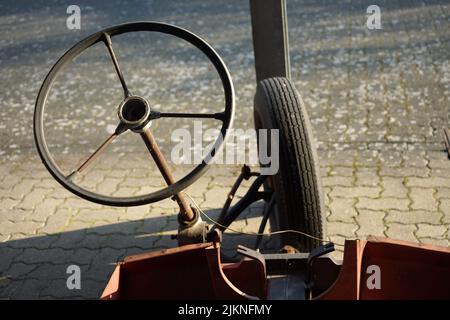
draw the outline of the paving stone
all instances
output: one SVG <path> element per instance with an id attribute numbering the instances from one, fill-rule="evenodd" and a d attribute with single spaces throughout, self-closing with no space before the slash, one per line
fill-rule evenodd
<path id="1" fill-rule="evenodd" d="M 3 277 L 7 278 L 12 281 L 26 281 L 30 276 L 31 278 L 30 273 L 38 267 L 37 265 L 33 265 L 25 264 L 20 262 L 18 263 L 12 263 L 8 269 L 1 272 L 1 277 Z"/>
<path id="2" fill-rule="evenodd" d="M 90 266 L 89 272 L 92 277 L 95 277 L 95 273 L 91 272 L 94 268 L 98 269 L 97 265 L 100 264 L 104 265 L 108 265 L 110 270 L 114 268 L 116 263 L 122 260 L 126 256 L 132 255 L 130 249 L 124 250 L 115 249 L 111 248 L 103 248 L 98 251 L 93 260 Z M 139 248 L 135 248 L 141 252 L 145 252 Z"/>
<path id="3" fill-rule="evenodd" d="M 86 188 L 91 190 L 96 189 L 96 187 L 99 183 L 103 182 L 105 178 L 106 172 L 102 170 L 90 170 L 88 174 L 86 174 L 80 178 L 80 185 L 81 185 Z"/>
<path id="4" fill-rule="evenodd" d="M 345 186 L 349 187 L 353 185 L 353 178 L 349 177 L 335 176 L 330 176 L 328 177 L 324 177 L 322 180 L 323 187 L 324 186 Z"/>
<path id="5" fill-rule="evenodd" d="M 130 197 L 135 196 L 139 194 L 140 188 L 138 187 L 131 187 L 119 185 L 116 190 L 117 191 L 112 192 L 111 196 L 116 197 Z"/>
<path id="6" fill-rule="evenodd" d="M 450 241 L 446 239 L 442 239 L 426 238 L 422 238 L 420 239 L 422 243 L 447 248 L 450 246 Z"/>
<path id="7" fill-rule="evenodd" d="M 10 240 L 11 236 L 12 235 L 0 235 L 0 244 L 9 240 Z"/>
<path id="8" fill-rule="evenodd" d="M 370 235 L 377 236 L 385 236 L 384 231 L 386 228 L 383 220 L 385 213 L 381 211 L 359 210 L 358 215 L 355 219 L 359 226 L 359 228 L 356 232 L 357 237 L 366 237 Z"/>
<path id="9" fill-rule="evenodd" d="M 7 221 L 4 221 L 0 222 L 0 234 L 6 235 L 4 234 L 10 235 L 18 233 L 27 234 L 35 234 L 37 229 L 43 226 L 43 223 L 39 223 L 30 221 L 16 222 Z"/>
<path id="10" fill-rule="evenodd" d="M 152 235 L 130 235 L 116 234 L 112 234 L 104 237 L 102 246 L 98 247 L 108 247 L 116 249 L 126 249 L 132 247 L 137 247 L 150 250 L 154 247 L 154 243 L 160 238 L 160 236 Z M 98 239 L 102 237 L 97 236 Z"/>
<path id="11" fill-rule="evenodd" d="M 93 256 L 95 255 L 95 251 L 89 250 L 85 248 L 78 248 L 74 250 L 68 250 L 60 248 L 39 249 L 33 248 L 25 248 L 21 254 L 15 258 L 15 262 L 22 262 L 28 264 L 53 263 L 54 264 L 71 264 L 73 263 L 82 265 L 83 264 L 87 264 L 91 261 Z"/>
<path id="12" fill-rule="evenodd" d="M 386 234 L 389 238 L 408 241 L 413 242 L 417 242 L 417 238 L 415 237 L 414 233 L 417 229 L 415 225 L 407 225 L 395 223 L 388 223 L 387 225 L 388 229 L 386 230 Z"/>
<path id="13" fill-rule="evenodd" d="M 437 192 L 436 196 L 437 198 L 441 198 L 450 199 L 450 188 L 436 188 Z"/>
<path id="14" fill-rule="evenodd" d="M 169 213 L 174 211 L 172 210 L 177 210 L 177 205 L 175 201 L 171 199 L 165 199 L 163 200 L 152 204 L 153 206 L 159 208 L 160 210 L 162 209 L 161 213 L 162 212 L 166 212 Z"/>
<path id="15" fill-rule="evenodd" d="M 430 178 L 425 178 L 409 177 L 406 183 L 408 187 L 418 187 L 427 188 L 440 187 L 444 187 L 448 188 L 450 185 L 449 179 L 445 178 L 438 177 Z"/>
<path id="16" fill-rule="evenodd" d="M 371 186 L 375 187 L 380 185 L 380 178 L 376 170 L 376 168 L 359 168 L 356 172 L 356 185 L 359 186 Z"/>
<path id="17" fill-rule="evenodd" d="M 67 273 L 67 269 L 71 264 L 60 264 L 44 263 L 39 264 L 29 265 L 34 267 L 27 276 L 30 278 L 39 279 L 48 283 L 55 279 L 67 279 L 68 275 Z M 80 265 L 80 270 L 82 274 L 87 269 L 87 265 Z"/>
<path id="18" fill-rule="evenodd" d="M 444 152 L 428 152 L 429 162 L 429 164 L 428 164 L 430 168 L 435 169 L 439 168 L 448 169 L 450 166 L 448 159 L 446 157 Z"/>
<path id="19" fill-rule="evenodd" d="M 136 206 L 134 207 L 130 207 L 126 208 L 126 211 L 122 213 L 121 211 L 119 214 L 119 221 L 131 221 L 142 220 L 147 215 L 151 212 L 149 206 Z"/>
<path id="20" fill-rule="evenodd" d="M 139 234 L 143 233 L 144 234 L 151 234 L 158 233 L 162 231 L 168 227 L 170 222 L 169 217 L 170 216 L 165 216 L 161 215 L 159 216 L 154 217 L 147 219 L 145 219 L 137 228 L 136 232 Z M 176 219 L 173 219 L 173 225 L 175 228 L 176 224 Z"/>
<path id="21" fill-rule="evenodd" d="M 339 151 L 332 151 L 328 152 L 327 156 L 325 157 L 323 162 L 328 165 L 334 165 L 349 166 L 349 167 L 353 166 L 355 159 L 357 153 L 353 150 L 343 150 Z"/>
<path id="22" fill-rule="evenodd" d="M 352 167 L 348 167 L 332 166 L 334 167 L 330 167 L 329 176 L 351 177 L 354 175 L 355 169 Z"/>
<path id="23" fill-rule="evenodd" d="M 37 184 L 38 187 L 43 188 L 50 189 L 52 190 L 56 188 L 59 188 L 60 186 L 50 175 L 50 174 L 45 171 L 46 175 L 48 174 L 48 176 L 47 177 L 40 180 Z"/>
<path id="24" fill-rule="evenodd" d="M 442 215 L 440 212 L 433 212 L 421 210 L 402 211 L 396 210 L 388 210 L 388 214 L 385 218 L 386 222 L 396 222 L 404 224 L 416 224 L 421 223 L 436 224 L 440 224 L 440 222 Z"/>
<path id="25" fill-rule="evenodd" d="M 436 211 L 437 209 L 437 205 L 436 201 L 434 197 L 434 190 L 429 188 L 411 188 L 410 197 L 412 201 L 411 208 L 415 210 L 421 210 Z"/>
<path id="26" fill-rule="evenodd" d="M 71 249 L 75 249 L 79 247 L 79 243 L 80 243 L 85 239 L 86 235 L 87 234 L 83 231 L 73 231 L 71 232 L 64 232 L 57 235 L 56 234 L 57 240 L 56 238 L 54 242 L 52 242 L 51 247 L 54 248 Z"/>
<path id="27" fill-rule="evenodd" d="M 390 167 L 382 167 L 380 171 L 380 176 L 401 177 L 425 178 L 430 175 L 430 171 L 428 168 L 422 167 L 424 168 L 408 167 L 404 168 Z"/>
<path id="28" fill-rule="evenodd" d="M 29 215 L 29 210 L 19 209 L 8 209 L 0 208 L 0 223 L 8 221 L 13 222 L 23 222 L 24 220 L 28 213 Z M 0 233 L 1 235 L 2 231 L 0 228 Z"/>
<path id="29" fill-rule="evenodd" d="M 354 207 L 355 201 L 356 200 L 344 198 L 336 198 L 331 202 L 329 207 L 331 211 L 331 214 L 328 219 L 330 221 L 339 221 L 351 223 L 355 221 L 353 219 L 357 214 L 357 213 Z"/>
<path id="30" fill-rule="evenodd" d="M 102 206 L 79 198 L 75 198 L 69 197 L 71 198 L 66 198 L 64 202 L 60 205 L 60 208 L 67 209 L 71 209 L 75 208 L 80 209 L 84 208 L 89 209 L 100 209 L 103 207 Z"/>
<path id="31" fill-rule="evenodd" d="M 450 199 L 442 199 L 440 205 L 440 209 L 444 216 L 442 220 L 443 223 L 450 223 Z"/>
<path id="32" fill-rule="evenodd" d="M 220 177 L 216 177 L 217 181 L 218 182 L 213 185 L 211 183 L 211 177 L 203 177 L 198 180 L 195 184 L 187 188 L 186 191 L 189 195 L 195 198 L 202 198 L 202 201 L 204 195 L 207 191 L 208 187 L 211 186 L 211 187 L 215 185 L 220 187 L 221 186 L 226 186 L 226 184 L 223 184 L 226 180 L 228 178 L 219 176 Z"/>
<path id="33" fill-rule="evenodd" d="M 62 264 L 71 259 L 74 252 L 73 250 L 64 250 L 60 248 L 41 249 L 31 248 L 25 248 L 22 254 L 17 257 L 16 260 L 18 262 L 22 262 L 28 264 L 32 264 L 45 263 L 50 261 L 58 264 Z"/>
<path id="34" fill-rule="evenodd" d="M 420 224 L 419 224 L 418 223 L 418 228 L 416 232 L 416 236 L 419 238 L 425 238 L 423 237 L 432 238 L 442 238 L 447 229 L 445 226 L 441 225 Z"/>
<path id="35" fill-rule="evenodd" d="M 75 221 L 79 220 L 84 221 L 105 221 L 113 223 L 118 221 L 121 214 L 124 209 L 106 208 L 95 210 L 85 209 L 81 209 L 78 213 L 74 215 L 72 219 Z"/>
<path id="36" fill-rule="evenodd" d="M 46 198 L 43 202 L 39 203 L 35 206 L 33 211 L 31 211 L 31 213 L 27 215 L 27 219 L 38 222 L 43 222 L 47 221 L 49 217 L 55 214 L 59 205 L 61 205 L 64 201 L 64 199 Z"/>
<path id="37" fill-rule="evenodd" d="M 379 155 L 379 159 L 380 163 L 384 166 L 391 167 L 399 167 L 402 161 L 402 157 L 400 152 L 390 151 L 385 151 L 383 150 Z"/>
<path id="38" fill-rule="evenodd" d="M 144 179 L 140 178 L 126 177 L 120 184 L 121 186 L 126 187 L 139 187 L 152 186 L 157 187 L 164 186 L 160 182 L 159 180 L 153 179 Z"/>
<path id="39" fill-rule="evenodd" d="M 205 194 L 205 202 L 202 204 L 203 208 L 210 208 L 214 209 L 222 206 L 226 199 L 226 197 L 229 191 L 229 188 L 221 187 L 216 186 L 208 190 Z"/>
<path id="40" fill-rule="evenodd" d="M 357 157 L 357 159 L 355 163 L 356 166 L 367 167 L 374 167 L 378 166 L 379 162 L 379 152 L 376 150 L 372 150 L 370 151 L 364 151 L 358 152 Z"/>
<path id="41" fill-rule="evenodd" d="M 331 236 L 337 235 L 348 238 L 354 238 L 355 236 L 355 232 L 358 228 L 355 224 L 351 223 L 336 222 L 332 224 L 331 223 L 328 227 L 328 234 Z"/>
<path id="42" fill-rule="evenodd" d="M 329 195 L 332 197 L 338 197 L 351 198 L 364 197 L 375 198 L 379 197 L 381 191 L 381 187 L 367 187 L 362 186 L 358 187 L 334 187 Z"/>
<path id="43" fill-rule="evenodd" d="M 81 221 L 69 219 L 68 225 L 67 223 L 64 228 L 64 233 L 71 232 L 85 232 L 83 231 L 89 228 L 93 225 L 94 221 Z"/>
<path id="44" fill-rule="evenodd" d="M 72 212 L 70 210 L 60 209 L 62 210 L 58 210 L 58 213 L 51 216 L 50 216 L 44 224 L 42 224 L 38 231 L 41 234 L 52 234 L 57 233 L 63 231 L 66 226 L 70 223 L 70 220 L 72 216 Z"/>
<path id="45" fill-rule="evenodd" d="M 35 179 L 21 179 L 18 183 L 14 185 L 11 191 L 10 196 L 15 198 L 17 199 L 21 199 L 27 195 L 30 194 L 34 186 L 38 183 L 39 183 L 39 180 Z"/>
<path id="46" fill-rule="evenodd" d="M 22 250 L 19 249 L 6 247 L 2 246 L 1 248 L 2 252 L 2 259 L 0 259 L 0 272 L 6 272 L 10 267 L 14 259 L 22 253 Z"/>
<path id="47" fill-rule="evenodd" d="M 102 221 L 96 221 L 86 230 L 87 234 L 97 234 L 101 236 L 106 235 L 115 234 L 134 235 L 142 224 L 142 222 L 127 222 L 117 223 L 111 224 L 110 222 Z"/>
<path id="48" fill-rule="evenodd" d="M 430 177 L 437 177 L 446 178 L 450 178 L 450 170 L 448 168 L 444 169 L 438 168 L 440 169 L 432 169 L 430 172 Z"/>
<path id="49" fill-rule="evenodd" d="M 51 190 L 47 189 L 39 188 L 35 188 L 30 192 L 26 194 L 23 200 L 17 206 L 18 208 L 29 209 L 34 209 L 35 205 L 44 201 L 45 196 L 51 192 Z"/>
<path id="50" fill-rule="evenodd" d="M 85 299 L 97 299 L 100 297 L 101 293 L 104 288 L 104 284 L 101 282 L 94 281 L 90 279 L 81 279 L 81 289 L 76 289 L 68 290 L 66 283 L 67 279 L 56 279 L 49 282 L 47 286 L 40 291 L 40 296 L 47 296 L 53 299 L 73 299 L 77 297 L 82 297 Z"/>
<path id="51" fill-rule="evenodd" d="M 403 155 L 403 166 L 406 167 L 417 167 L 421 168 L 426 166 L 428 162 L 426 158 L 426 153 L 425 151 L 413 152 L 409 151 L 411 152 L 405 152 Z"/>
<path id="52" fill-rule="evenodd" d="M 108 237 L 106 236 L 100 236 L 96 234 L 83 234 L 82 239 L 80 242 L 76 242 L 76 247 L 84 248 L 94 250 L 98 250 L 100 249 L 108 246 Z M 76 248 L 73 246 L 67 246 L 70 248 Z"/>
<path id="53" fill-rule="evenodd" d="M 13 194 L 11 189 L 18 183 L 21 181 L 21 177 L 18 176 L 13 174 L 8 174 L 2 177 L 4 178 L 1 180 L 0 187 L 3 190 L 1 191 L 7 195 L 11 195 Z M 20 198 L 21 195 L 20 194 L 13 198 Z"/>
<path id="54" fill-rule="evenodd" d="M 50 190 L 52 191 L 47 195 L 47 198 L 64 199 L 72 198 L 76 198 L 76 196 L 75 196 L 61 186 L 57 186 L 56 188 Z"/>
<path id="55" fill-rule="evenodd" d="M 382 192 L 382 196 L 383 198 L 388 197 L 403 198 L 407 198 L 407 195 L 408 191 L 403 182 L 402 178 L 383 177 L 382 182 L 383 191 Z"/>
<path id="56" fill-rule="evenodd" d="M 2 210 L 3 211 L 15 209 L 15 208 L 19 203 L 20 205 L 21 200 L 10 198 L 1 198 Z"/>
<path id="57" fill-rule="evenodd" d="M 381 210 L 396 209 L 405 211 L 409 209 L 408 207 L 410 203 L 409 199 L 386 198 L 381 199 L 359 198 L 359 200 L 356 204 L 356 208 L 360 209 Z"/>
<path id="58" fill-rule="evenodd" d="M 20 299 L 29 300 L 35 300 L 39 299 L 39 297 L 40 291 L 46 287 L 46 284 L 42 281 L 34 279 L 27 279 L 27 281 L 21 281 L 21 285 L 15 290 L 13 298 L 16 297 L 20 297 Z"/>
<path id="59" fill-rule="evenodd" d="M 15 248 L 19 249 L 23 248 L 27 248 L 46 249 L 51 247 L 53 243 L 59 238 L 55 235 L 47 235 L 43 236 L 16 234 L 11 236 L 11 237 L 4 245 L 11 248 Z"/>

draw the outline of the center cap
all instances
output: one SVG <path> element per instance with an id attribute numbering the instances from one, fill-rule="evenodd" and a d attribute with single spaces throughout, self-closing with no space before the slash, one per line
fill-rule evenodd
<path id="1" fill-rule="evenodd" d="M 123 100 L 119 106 L 118 114 L 120 121 L 134 130 L 138 130 L 143 128 L 149 121 L 150 109 L 148 102 L 143 98 L 139 96 L 129 96 Z"/>

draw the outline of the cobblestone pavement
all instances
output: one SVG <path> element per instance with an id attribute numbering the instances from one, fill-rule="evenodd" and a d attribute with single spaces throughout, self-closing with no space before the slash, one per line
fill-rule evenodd
<path id="1" fill-rule="evenodd" d="M 382 30 L 367 30 L 365 11 L 372 1 L 336 1 L 332 6 L 323 1 L 305 1 L 289 0 L 288 4 L 293 78 L 307 105 L 318 145 L 328 218 L 328 235 L 333 241 L 377 235 L 423 243 L 449 246 L 450 204 L 450 163 L 443 150 L 442 127 L 450 127 L 450 27 L 450 4 L 444 1 L 378 1 L 382 14 Z M 82 11 L 82 27 L 80 31 L 67 30 L 65 25 L 67 1 L 0 2 L 0 77 L 1 81 L 0 112 L 0 298 L 98 298 L 116 262 L 126 255 L 176 245 L 169 235 L 176 232 L 176 206 L 169 200 L 135 208 L 112 208 L 89 203 L 67 192 L 52 179 L 38 159 L 32 139 L 32 113 L 38 89 L 50 67 L 63 52 L 79 39 L 103 27 L 128 21 L 153 19 L 180 25 L 204 37 L 223 57 L 233 77 L 237 95 L 236 128 L 252 128 L 252 102 L 255 86 L 248 1 L 163 1 L 108 2 L 78 1 Z M 70 169 L 97 146 L 115 120 L 113 111 L 120 101 L 120 87 L 110 63 L 99 48 L 79 59 L 57 83 L 49 99 L 49 137 L 52 150 L 62 167 Z M 188 47 L 166 39 L 154 39 L 151 45 L 139 38 L 115 40 L 121 64 L 131 88 L 162 108 L 185 110 L 193 105 L 200 110 L 220 108 L 220 86 L 205 62 Z M 84 187 L 114 195 L 128 195 L 149 192 L 164 185 L 140 142 L 129 135 L 113 147 L 80 182 Z M 188 191 L 204 210 L 215 218 L 239 170 L 239 166 L 216 165 Z M 232 226 L 245 231 L 257 231 L 262 204 L 256 203 Z M 80 265 L 82 273 L 82 290 L 68 290 L 66 286 L 66 267 L 71 264 Z M 175 121 L 153 127 L 164 151 L 170 153 L 170 136 L 163 139 L 164 132 L 190 124 Z M 254 238 L 229 233 L 222 244 L 230 252 L 239 243 L 252 245 Z M 180 177 L 188 167 L 176 166 L 176 176 Z M 250 182 L 245 183 L 239 195 L 244 193 Z"/>

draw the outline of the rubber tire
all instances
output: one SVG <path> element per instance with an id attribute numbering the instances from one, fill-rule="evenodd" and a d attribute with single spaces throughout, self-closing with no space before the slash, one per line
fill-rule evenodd
<path id="1" fill-rule="evenodd" d="M 310 123 L 303 101 L 292 83 L 287 78 L 268 78 L 258 84 L 254 101 L 254 120 L 256 129 L 279 129 L 279 171 L 274 175 L 269 177 L 266 188 L 271 188 L 275 191 L 276 205 L 270 216 L 271 231 L 291 229 L 302 231 L 320 239 L 326 238 L 326 220 L 320 178 L 317 153 Z M 293 233 L 286 233 L 279 237 L 281 246 L 290 245 L 303 252 L 308 252 L 321 245 L 321 241 Z"/>

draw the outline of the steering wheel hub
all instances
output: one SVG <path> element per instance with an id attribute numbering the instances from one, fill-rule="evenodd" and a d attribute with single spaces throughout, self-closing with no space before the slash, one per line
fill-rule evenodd
<path id="1" fill-rule="evenodd" d="M 150 109 L 149 104 L 145 98 L 135 95 L 129 96 L 123 100 L 119 106 L 118 111 L 118 116 L 121 122 L 122 123 L 129 128 L 134 131 L 138 131 L 150 123 Z"/>

